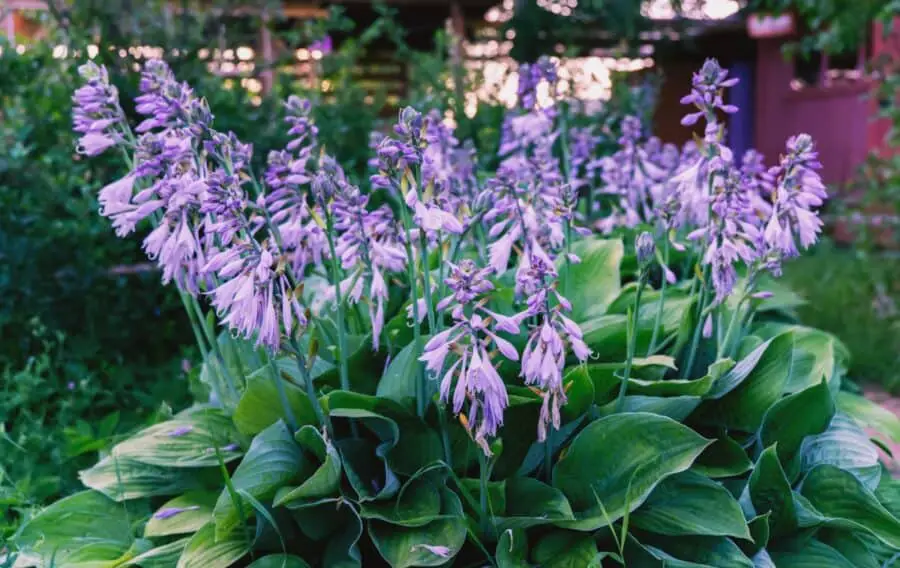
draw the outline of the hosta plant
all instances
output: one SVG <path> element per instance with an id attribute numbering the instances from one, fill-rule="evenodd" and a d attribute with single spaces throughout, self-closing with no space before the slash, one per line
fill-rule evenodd
<path id="1" fill-rule="evenodd" d="M 683 150 L 646 138 L 637 119 L 623 119 L 619 151 L 603 159 L 593 154 L 599 138 L 588 128 L 569 129 L 566 103 L 538 104 L 536 86 L 557 83 L 551 61 L 520 69 L 519 106 L 506 120 L 497 171 L 479 171 L 478 158 L 438 118 L 405 108 L 391 135 L 380 138 L 363 191 L 319 145 L 306 101 L 288 100 L 290 145 L 271 155 L 261 176 L 249 169 L 251 150 L 232 135 L 215 131 L 207 105 L 157 61 L 145 65 L 135 110 L 146 118 L 132 131 L 102 68 L 87 63 L 75 98 L 79 151 L 90 156 L 116 147 L 128 159 L 132 172 L 101 191 L 102 212 L 122 236 L 149 224 L 143 247 L 181 294 L 204 355 L 197 404 L 114 445 L 81 478 L 87 489 L 55 503 L 25 523 L 14 539 L 18 565 L 186 567 L 427 566 L 684 566 L 739 567 L 886 566 L 900 553 L 900 488 L 883 470 L 864 426 L 897 434 L 896 420 L 840 389 L 849 354 L 833 336 L 794 321 L 792 311 L 801 300 L 776 282 L 781 264 L 815 242 L 821 225 L 815 210 L 825 198 L 812 141 L 805 134 L 791 138 L 779 162 L 767 170 L 753 152 L 738 160 L 724 143 L 725 91 L 736 81 L 711 60 L 695 75 L 684 125 L 704 124 L 703 136 Z"/>

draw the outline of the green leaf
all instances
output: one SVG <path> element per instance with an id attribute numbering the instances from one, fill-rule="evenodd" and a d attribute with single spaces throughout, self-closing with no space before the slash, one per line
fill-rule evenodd
<path id="1" fill-rule="evenodd" d="M 754 466 L 743 447 L 727 435 L 723 434 L 704 451 L 692 466 L 692 470 L 712 478 L 718 478 L 738 476 L 751 470 Z"/>
<path id="2" fill-rule="evenodd" d="M 173 469 L 150 465 L 127 458 L 117 458 L 113 456 L 107 456 L 91 468 L 79 472 L 79 478 L 84 485 L 100 492 L 117 501 L 121 501 L 146 497 L 176 495 L 188 491 L 202 488 L 205 479 L 210 479 L 216 472 L 212 469 Z"/>
<path id="3" fill-rule="evenodd" d="M 287 554 L 273 554 L 258 559 L 246 568 L 309 568 L 309 564 L 299 557 Z"/>
<path id="4" fill-rule="evenodd" d="M 295 434 L 295 438 L 302 448 L 317 459 L 319 464 L 314 473 L 300 485 L 295 487 L 286 486 L 278 489 L 274 501 L 275 506 L 288 506 L 297 501 L 304 502 L 317 500 L 335 495 L 338 491 L 342 473 L 341 460 L 337 451 L 330 442 L 326 441 L 318 430 L 311 426 L 304 426 Z"/>
<path id="5" fill-rule="evenodd" d="M 759 363 L 772 344 L 772 340 L 769 340 L 757 346 L 749 353 L 743 357 L 724 374 L 720 376 L 707 395 L 707 398 L 714 399 L 720 399 L 742 384 Z"/>
<path id="6" fill-rule="evenodd" d="M 532 561 L 543 568 L 600 568 L 602 557 L 592 536 L 579 532 L 559 530 L 555 530 L 539 539 L 532 551 Z"/>
<path id="7" fill-rule="evenodd" d="M 866 542 L 861 537 L 854 533 L 841 530 L 824 529 L 819 531 L 816 535 L 819 540 L 836 550 L 857 568 L 881 568 L 882 564 L 870 550 Z"/>
<path id="8" fill-rule="evenodd" d="M 774 446 L 770 446 L 762 452 L 750 477 L 747 489 L 751 503 L 757 515 L 770 513 L 769 520 L 770 531 L 773 536 L 778 536 L 792 533 L 797 529 L 798 522 L 794 504 L 794 496 L 791 487 L 778 459 L 776 450 Z"/>
<path id="9" fill-rule="evenodd" d="M 685 426 L 665 417 L 644 413 L 631 413 L 608 416 L 593 422 L 580 432 L 558 461 L 553 471 L 553 485 L 564 493 L 573 507 L 577 521 L 563 525 L 580 530 L 594 530 L 622 517 L 642 504 L 657 484 L 670 475 L 686 470 L 703 450 L 711 442 Z M 609 517 L 608 522 L 602 512 L 604 507 Z"/>
<path id="10" fill-rule="evenodd" d="M 667 371 L 676 369 L 674 362 L 671 357 L 657 355 L 645 358 L 635 358 L 633 362 L 627 392 L 633 394 L 656 394 L 661 396 L 683 394 L 690 393 L 671 392 L 669 387 L 660 387 L 654 385 L 672 382 L 685 383 L 685 381 L 660 381 Z M 593 363 L 584 366 L 594 385 L 595 404 L 601 405 L 609 402 L 615 398 L 620 387 L 622 374 L 626 365 L 625 361 L 614 363 Z"/>
<path id="11" fill-rule="evenodd" d="M 765 346 L 764 351 L 745 379 L 737 383 L 735 387 L 726 389 L 727 394 L 722 395 L 718 400 L 709 400 L 704 402 L 697 411 L 694 419 L 701 423 L 717 425 L 747 432 L 754 432 L 759 428 L 766 412 L 773 404 L 781 398 L 785 385 L 792 373 L 793 357 L 793 336 L 789 333 L 778 336 Z M 742 360 L 721 380 L 725 382 L 742 364 Z"/>
<path id="12" fill-rule="evenodd" d="M 234 424 L 241 433 L 250 436 L 255 435 L 264 430 L 279 420 L 288 421 L 281 398 L 278 391 L 272 369 L 267 365 L 248 378 L 246 389 L 239 401 L 233 416 Z M 312 404 L 304 390 L 279 377 L 289 406 L 298 425 L 316 424 L 317 420 Z"/>
<path id="13" fill-rule="evenodd" d="M 191 492 L 168 501 L 162 505 L 146 524 L 144 530 L 145 538 L 191 533 L 195 532 L 212 520 L 213 509 L 216 502 L 217 494 L 208 492 Z M 177 511 L 181 511 L 171 516 L 164 515 L 157 516 L 161 513 Z"/>
<path id="14" fill-rule="evenodd" d="M 567 270 L 561 270 L 558 289 L 565 292 L 573 307 L 571 314 L 573 320 L 580 323 L 605 313 L 607 308 L 620 292 L 621 284 L 619 269 L 624 252 L 622 240 L 608 240 L 596 238 L 590 238 L 575 242 L 572 247 L 572 252 L 580 257 L 581 262 L 577 264 L 570 264 Z"/>
<path id="15" fill-rule="evenodd" d="M 245 541 L 242 533 L 237 531 L 229 535 L 224 535 L 220 538 L 216 538 L 217 526 L 210 522 L 191 537 L 178 561 L 177 568 L 228 568 L 246 555 L 250 550 L 250 544 Z"/>
<path id="16" fill-rule="evenodd" d="M 650 413 L 671 418 L 679 422 L 685 421 L 701 403 L 701 398 L 696 396 L 657 397 L 634 395 L 624 397 L 623 412 L 632 413 Z M 616 411 L 616 402 L 614 401 L 599 408 L 597 413 L 602 416 L 613 415 Z"/>
<path id="17" fill-rule="evenodd" d="M 218 467 L 215 448 L 224 448 L 233 444 L 239 439 L 230 418 L 214 409 L 205 409 L 188 415 L 181 414 L 171 420 L 150 426 L 112 448 L 110 455 L 121 460 L 125 459 L 150 465 L 169 468 Z M 237 448 L 227 451 L 222 451 L 222 457 L 226 463 L 240 458 L 241 452 Z"/>
<path id="18" fill-rule="evenodd" d="M 498 568 L 520 568 L 528 566 L 527 558 L 528 552 L 527 538 L 524 530 L 516 530 L 510 529 L 502 532 L 498 541 L 495 555 Z"/>
<path id="19" fill-rule="evenodd" d="M 686 471 L 666 478 L 653 489 L 646 501 L 632 513 L 630 522 L 635 527 L 659 534 L 676 536 L 683 535 L 730 536 L 750 540 L 750 534 L 739 504 L 725 488 L 701 475 L 690 471 Z"/>
<path id="20" fill-rule="evenodd" d="M 863 428 L 872 428 L 896 443 L 900 443 L 900 418 L 889 410 L 861 396 L 842 391 L 836 394 L 835 399 L 838 410 L 848 415 Z"/>
<path id="21" fill-rule="evenodd" d="M 588 412 L 594 401 L 594 392 L 593 383 L 585 366 L 580 364 L 579 366 L 569 369 L 564 376 L 563 382 L 567 398 L 567 403 L 563 406 L 562 411 L 564 417 L 567 421 L 575 419 Z"/>
<path id="22" fill-rule="evenodd" d="M 416 357 L 417 351 L 415 342 L 405 346 L 391 361 L 378 384 L 376 396 L 393 400 L 400 403 L 405 403 L 416 398 L 416 384 L 419 379 L 419 370 L 420 363 Z"/>
<path id="23" fill-rule="evenodd" d="M 592 349 L 592 360 L 603 362 L 619 362 L 627 358 L 627 316 L 618 314 L 613 314 L 593 317 L 580 323 L 585 343 Z M 638 353 L 647 352 L 652 336 L 652 327 L 639 326 L 636 330 L 635 348 Z"/>
<path id="24" fill-rule="evenodd" d="M 133 558 L 124 564 L 125 567 L 132 566 L 144 568 L 170 568 L 176 565 L 190 539 L 191 538 L 183 538 L 151 549 Z"/>
<path id="25" fill-rule="evenodd" d="M 835 381 L 845 374 L 849 353 L 845 346 L 833 335 L 821 330 L 804 326 L 776 323 L 768 323 L 755 329 L 755 333 L 763 337 L 772 337 L 789 332 L 793 334 L 795 339 L 794 367 L 792 375 L 786 386 L 786 392 L 796 392 L 821 381 L 823 376 L 833 389 L 837 387 Z"/>
<path id="26" fill-rule="evenodd" d="M 801 493 L 822 514 L 833 519 L 847 522 L 871 533 L 885 543 L 896 548 L 900 548 L 900 520 L 893 516 L 861 482 L 850 473 L 830 465 L 819 465 L 809 472 L 802 484 Z"/>
<path id="27" fill-rule="evenodd" d="M 824 379 L 817 384 L 778 400 L 766 413 L 759 433 L 760 441 L 765 448 L 777 443 L 776 449 L 779 459 L 787 470 L 793 461 L 806 437 L 822 433 L 827 429 L 835 413 L 835 406 L 827 383 Z"/>
<path id="28" fill-rule="evenodd" d="M 236 491 L 244 491 L 258 500 L 267 500 L 274 496 L 278 488 L 300 474 L 304 459 L 301 451 L 283 422 L 279 421 L 260 433 L 254 438 L 246 455 L 232 475 L 232 483 Z M 215 527 L 215 536 L 217 541 L 229 536 L 240 523 L 240 516 L 235 502 L 227 489 L 223 489 L 217 500 L 214 511 Z M 244 502 L 240 504 L 246 514 L 253 509 Z"/>
<path id="29" fill-rule="evenodd" d="M 362 519 L 374 519 L 395 525 L 406 527 L 421 527 L 441 518 L 442 500 L 442 488 L 443 479 L 435 480 L 433 476 L 424 475 L 408 480 L 399 493 L 396 500 L 384 501 L 372 501 L 361 503 L 359 512 Z"/>
<path id="30" fill-rule="evenodd" d="M 857 568 L 834 548 L 814 539 L 809 539 L 798 549 L 782 551 L 770 550 L 770 554 L 776 568 Z"/>
<path id="31" fill-rule="evenodd" d="M 404 527 L 373 519 L 369 523 L 369 531 L 373 544 L 384 559 L 394 568 L 404 568 L 410 566 L 441 566 L 447 564 L 448 560 L 456 556 L 466 540 L 467 528 L 461 504 L 457 495 L 446 489 L 441 489 L 441 518 L 419 527 Z"/>
<path id="32" fill-rule="evenodd" d="M 753 562 L 745 556 L 738 546 L 731 539 L 724 537 L 702 536 L 683 536 L 673 537 L 644 535 L 640 537 L 644 548 L 656 558 L 663 561 L 663 566 L 677 568 L 698 568 L 702 567 L 719 568 L 753 568 Z"/>
<path id="33" fill-rule="evenodd" d="M 527 477 L 515 477 L 505 480 L 505 497 L 506 505 L 504 514 L 495 517 L 497 529 L 503 531 L 510 529 L 525 529 L 535 526 L 574 520 L 572 509 L 562 492 L 533 478 Z"/>
<path id="34" fill-rule="evenodd" d="M 873 490 L 878 484 L 881 474 L 878 451 L 867 435 L 855 422 L 845 415 L 838 413 L 834 417 L 827 430 L 815 436 L 809 436 L 804 440 L 800 450 L 801 471 L 809 471 L 819 464 L 829 464 L 853 473 L 868 489 Z"/>
<path id="35" fill-rule="evenodd" d="M 62 499 L 46 508 L 22 525 L 12 541 L 24 556 L 32 556 L 43 559 L 43 565 L 50 565 L 53 557 L 56 566 L 72 566 L 77 558 L 79 564 L 91 557 L 98 561 L 107 561 L 111 564 L 128 552 L 134 540 L 127 510 L 104 495 L 94 491 L 84 491 Z"/>

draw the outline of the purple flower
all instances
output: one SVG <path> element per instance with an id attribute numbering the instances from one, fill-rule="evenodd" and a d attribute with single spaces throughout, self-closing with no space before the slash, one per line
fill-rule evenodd
<path id="1" fill-rule="evenodd" d="M 798 252 L 795 242 L 795 237 L 800 240 L 800 245 L 805 249 L 815 243 L 823 223 L 814 209 L 822 205 L 827 194 L 817 170 L 821 168 L 811 137 L 805 133 L 789 138 L 787 145 L 787 153 L 782 159 L 779 165 L 770 172 L 776 182 L 775 197 L 771 216 L 765 226 L 764 236 L 766 244 L 772 249 L 787 257 L 797 256 Z"/>
<path id="2" fill-rule="evenodd" d="M 519 318 L 532 317 L 537 321 L 531 328 L 527 342 L 522 354 L 521 375 L 527 384 L 536 386 L 542 391 L 543 401 L 538 424 L 538 440 L 546 440 L 548 426 L 559 429 L 561 423 L 560 410 L 567 400 L 562 379 L 562 374 L 569 348 L 579 361 L 585 362 L 591 353 L 584 341 L 581 329 L 575 322 L 565 316 L 564 312 L 571 311 L 571 303 L 556 290 L 557 275 L 552 265 L 537 257 L 531 261 L 529 270 L 518 277 L 522 289 L 529 291 L 526 310 L 520 314 Z"/>
<path id="3" fill-rule="evenodd" d="M 490 326 L 494 314 L 485 309 L 482 296 L 494 288 L 487 278 L 491 269 L 479 269 L 472 260 L 465 259 L 458 265 L 451 265 L 450 273 L 445 282 L 452 293 L 438 303 L 438 309 L 450 314 L 455 323 L 452 327 L 435 335 L 428 341 L 420 358 L 426 365 L 426 370 L 436 376 L 443 374 L 440 386 L 441 401 L 446 403 L 452 398 L 453 413 L 459 415 L 468 401 L 468 415 L 462 420 L 475 441 L 487 455 L 491 454 L 489 442 L 503 423 L 503 415 L 508 402 L 507 389 L 492 363 L 492 353 L 489 349 L 492 343 L 507 360 L 518 360 L 518 353 L 510 342 L 500 337 Z M 504 331 L 517 331 L 517 326 L 512 319 L 505 319 Z M 454 360 L 444 372 L 447 360 L 451 355 Z"/>
<path id="4" fill-rule="evenodd" d="M 177 81 L 166 63 L 160 60 L 148 60 L 145 65 L 139 85 L 140 95 L 135 99 L 137 112 L 148 117 L 135 128 L 140 133 L 159 128 L 186 128 L 196 135 L 202 133 L 210 124 L 212 116 L 205 100 L 196 97 L 188 85 Z"/>
<path id="5" fill-rule="evenodd" d="M 555 93 L 558 76 L 556 64 L 546 56 L 542 56 L 533 64 L 524 63 L 519 67 L 518 74 L 517 96 L 519 107 L 528 110 L 533 109 L 537 102 L 537 91 L 540 84 L 545 81 L 549 84 L 551 97 Z"/>
<path id="6" fill-rule="evenodd" d="M 190 425 L 184 425 L 178 427 L 171 431 L 167 433 L 167 437 L 180 437 L 185 435 L 193 431 L 193 427 Z"/>
<path id="7" fill-rule="evenodd" d="M 730 114 L 738 112 L 737 106 L 723 103 L 723 93 L 725 89 L 737 84 L 738 78 L 728 78 L 728 71 L 721 68 L 716 59 L 707 59 L 699 71 L 693 75 L 691 93 L 681 99 L 681 104 L 692 104 L 699 110 L 685 116 L 682 120 L 683 126 L 692 126 L 701 118 L 705 117 L 708 122 L 716 122 L 715 115 L 717 109 L 725 113 Z"/>
<path id="8" fill-rule="evenodd" d="M 82 134 L 77 144 L 77 152 L 90 156 L 98 155 L 121 141 L 121 136 L 117 129 L 124 124 L 124 114 L 120 106 L 116 87 L 110 84 L 106 68 L 89 62 L 79 67 L 78 71 L 85 83 L 75 91 L 73 98 L 73 130 Z"/>
<path id="9" fill-rule="evenodd" d="M 199 506 L 193 505 L 195 506 L 181 507 L 169 507 L 160 509 L 153 514 L 153 519 L 163 520 L 168 519 L 187 511 L 200 510 Z"/>
<path id="10" fill-rule="evenodd" d="M 333 41 L 330 35 L 326 35 L 321 38 L 317 40 L 312 42 L 309 46 L 309 51 L 318 51 L 322 53 L 322 55 L 326 55 L 330 54 L 333 50 Z"/>

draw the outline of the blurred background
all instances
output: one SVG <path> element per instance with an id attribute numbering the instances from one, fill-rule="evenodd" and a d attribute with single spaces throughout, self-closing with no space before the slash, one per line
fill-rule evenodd
<path id="1" fill-rule="evenodd" d="M 359 179 L 365 178 L 371 133 L 384 129 L 402 105 L 439 110 L 464 136 L 474 139 L 480 163 L 489 166 L 495 158 L 503 113 L 515 103 L 518 65 L 548 55 L 559 59 L 566 96 L 579 103 L 600 127 L 626 114 L 637 115 L 662 141 L 683 143 L 692 135 L 681 125 L 680 97 L 689 91 L 692 72 L 708 57 L 716 57 L 742 82 L 729 92 L 742 111 L 728 120 L 729 144 L 738 151 L 757 148 L 772 164 L 789 135 L 807 131 L 816 140 L 833 197 L 827 208 L 831 240 L 787 268 L 786 280 L 809 301 L 800 313 L 805 323 L 837 333 L 853 352 L 853 378 L 900 392 L 900 225 L 900 160 L 897 156 L 900 32 L 894 26 L 899 0 L 524 0 L 264 1 L 6 0 L 0 3 L 0 386 L 0 540 L 14 526 L 18 511 L 75 489 L 77 470 L 91 463 L 94 452 L 158 413 L 186 406 L 193 372 L 190 330 L 174 289 L 165 290 L 140 249 L 141 236 L 120 241 L 97 212 L 96 191 L 126 170 L 115 154 L 88 160 L 74 153 L 70 98 L 78 83 L 77 67 L 89 58 L 107 67 L 124 100 L 132 100 L 143 61 L 164 57 L 179 77 L 208 99 L 219 128 L 253 144 L 257 161 L 286 142 L 281 102 L 291 93 L 311 98 L 322 141 Z"/>

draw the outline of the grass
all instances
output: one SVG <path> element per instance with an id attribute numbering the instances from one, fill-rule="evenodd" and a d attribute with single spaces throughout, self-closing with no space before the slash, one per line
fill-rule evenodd
<path id="1" fill-rule="evenodd" d="M 812 251 L 785 264 L 784 281 L 809 301 L 799 311 L 801 321 L 806 325 L 821 328 L 834 334 L 846 344 L 852 355 L 850 377 L 859 382 L 875 382 L 894 393 L 900 393 L 900 254 L 893 252 L 866 253 L 825 242 Z"/>

